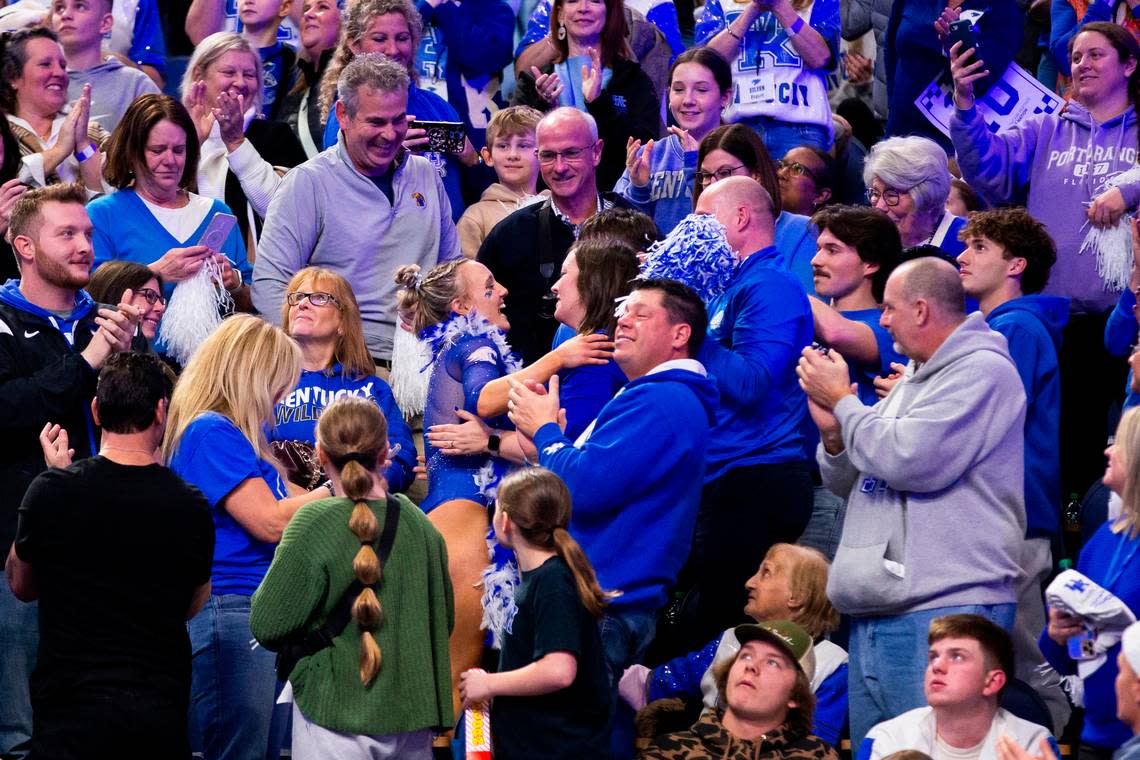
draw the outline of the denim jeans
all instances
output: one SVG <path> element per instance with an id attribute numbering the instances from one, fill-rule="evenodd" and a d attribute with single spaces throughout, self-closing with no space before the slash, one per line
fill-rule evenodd
<path id="1" fill-rule="evenodd" d="M 611 756 L 617 760 L 634 757 L 634 711 L 618 696 L 618 684 L 625 669 L 634 664 L 641 662 L 656 633 L 657 612 L 642 610 L 608 612 L 599 623 L 603 650 L 611 678 Z"/>
<path id="2" fill-rule="evenodd" d="M 822 486 L 815 486 L 813 494 L 813 510 L 807 526 L 796 543 L 819 550 L 829 561 L 833 560 L 840 542 L 846 510 L 846 500 L 837 496 Z"/>
<path id="3" fill-rule="evenodd" d="M 270 739 L 278 684 L 275 669 L 275 655 L 256 643 L 249 629 L 250 597 L 238 595 L 211 596 L 205 607 L 188 624 L 192 648 L 191 721 L 201 735 L 204 760 L 278 760 L 280 749 Z"/>
<path id="4" fill-rule="evenodd" d="M 822 125 L 792 123 L 761 116 L 747 121 L 761 136 L 773 160 L 782 159 L 791 148 L 803 146 L 811 146 L 827 152 L 832 146 L 832 138 L 829 130 Z"/>
<path id="5" fill-rule="evenodd" d="M 33 724 L 29 690 L 29 680 L 36 661 L 38 645 L 38 607 L 36 603 L 24 603 L 12 596 L 6 576 L 0 567 L 0 756 L 13 759 L 26 757 Z"/>
<path id="6" fill-rule="evenodd" d="M 928 651 L 928 633 L 931 621 L 938 617 L 953 614 L 978 614 L 1008 630 L 1012 630 L 1016 608 L 1016 603 L 994 605 L 968 605 L 933 608 L 896 616 L 860 617 L 852 618 L 849 645 L 849 700 L 851 745 L 855 755 L 867 732 L 876 724 L 927 704 L 923 690 Z"/>

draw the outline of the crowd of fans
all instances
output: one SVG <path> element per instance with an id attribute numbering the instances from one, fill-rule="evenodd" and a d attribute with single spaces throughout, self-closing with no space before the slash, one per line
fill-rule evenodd
<path id="1" fill-rule="evenodd" d="M 0 364 L 0 758 L 479 758 L 741 758 L 1140 759 L 1140 351 L 1140 131 L 1140 13 L 1131 1 L 679 0 L 194 0 L 180 9 L 150 0 L 18 0 L 0 15 Z M 168 57 L 162 26 L 183 26 L 193 51 Z"/>

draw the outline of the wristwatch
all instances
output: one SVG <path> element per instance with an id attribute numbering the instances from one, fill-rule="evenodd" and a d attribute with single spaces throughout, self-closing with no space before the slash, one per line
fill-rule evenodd
<path id="1" fill-rule="evenodd" d="M 499 453 L 501 444 L 501 438 L 500 434 L 496 432 L 489 433 L 486 449 L 493 455 L 497 455 Z"/>

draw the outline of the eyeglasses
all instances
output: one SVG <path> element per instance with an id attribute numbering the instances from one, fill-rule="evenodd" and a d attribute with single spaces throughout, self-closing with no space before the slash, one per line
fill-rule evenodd
<path id="1" fill-rule="evenodd" d="M 711 184 L 715 181 L 720 181 L 733 176 L 736 171 L 746 167 L 742 164 L 731 167 L 723 167 L 712 173 L 700 171 L 696 172 L 694 176 L 697 183 L 703 186 L 707 186 Z"/>
<path id="2" fill-rule="evenodd" d="M 775 166 L 777 170 L 786 169 L 792 174 L 796 176 L 801 176 L 808 175 L 813 181 L 817 180 L 817 175 L 811 169 L 799 162 L 793 161 L 786 161 L 781 159 L 775 161 Z"/>
<path id="3" fill-rule="evenodd" d="M 583 147 L 569 148 L 561 151 L 541 150 L 536 150 L 535 153 L 540 164 L 545 165 L 549 165 L 555 163 L 559 157 L 563 158 L 568 163 L 577 161 L 583 158 L 587 152 L 592 151 L 595 146 L 587 146 Z"/>
<path id="4" fill-rule="evenodd" d="M 139 288 L 134 295 L 143 297 L 149 305 L 153 306 L 157 303 L 166 304 L 166 300 L 161 293 L 149 288 Z"/>
<path id="5" fill-rule="evenodd" d="M 317 307 L 322 307 L 331 303 L 339 309 L 341 305 L 337 298 L 330 293 L 322 292 L 314 292 L 310 293 L 302 292 L 295 292 L 287 294 L 286 299 L 290 306 L 297 306 L 303 301 L 307 299 L 312 306 Z"/>
<path id="6" fill-rule="evenodd" d="M 873 188 L 866 191 L 865 196 L 872 207 L 881 199 L 885 202 L 888 207 L 894 207 L 899 204 L 904 194 L 894 189 L 888 189 L 881 192 Z"/>

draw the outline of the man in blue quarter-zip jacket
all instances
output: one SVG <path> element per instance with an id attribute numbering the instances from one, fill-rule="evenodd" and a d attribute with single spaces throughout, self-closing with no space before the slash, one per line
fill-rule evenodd
<path id="1" fill-rule="evenodd" d="M 813 500 L 812 469 L 806 449 L 807 407 L 794 373 L 800 350 L 812 342 L 813 320 L 807 296 L 796 278 L 788 272 L 781 252 L 774 245 L 773 201 L 763 187 L 750 177 L 733 177 L 717 182 L 701 194 L 695 211 L 715 216 L 725 227 L 727 240 L 742 262 L 730 287 L 708 305 L 708 337 L 698 357 L 716 379 L 722 396 L 710 440 L 704 487 L 690 565 L 700 590 L 692 633 L 696 645 L 740 622 L 745 601 L 744 585 L 773 543 L 796 543 L 811 515 Z"/>

